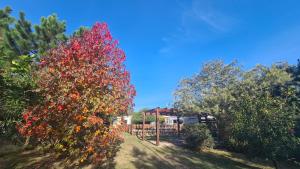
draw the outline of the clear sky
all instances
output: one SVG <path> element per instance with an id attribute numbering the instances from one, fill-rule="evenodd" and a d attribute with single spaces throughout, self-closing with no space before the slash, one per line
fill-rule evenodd
<path id="1" fill-rule="evenodd" d="M 219 59 L 229 62 L 235 59 L 247 69 L 252 67 L 259 63 L 266 65 L 276 62 L 286 61 L 294 65 L 300 56 L 300 0 L 277 0 L 197 0 L 186 1 L 166 0 L 0 0 L 0 7 L 11 6 L 14 10 L 13 15 L 17 16 L 19 10 L 25 11 L 28 20 L 34 24 L 39 23 L 40 17 L 56 13 L 61 20 L 65 20 L 67 24 L 67 30 L 69 34 L 81 26 L 92 26 L 96 21 L 107 22 L 114 38 L 120 40 L 120 46 L 125 52 L 127 56 L 126 66 L 131 73 L 132 81 L 136 88 L 137 94 L 135 101 L 137 111 L 142 108 L 165 107 L 172 103 L 173 93 L 180 79 L 194 74 L 199 71 L 202 64 L 210 60 Z"/>

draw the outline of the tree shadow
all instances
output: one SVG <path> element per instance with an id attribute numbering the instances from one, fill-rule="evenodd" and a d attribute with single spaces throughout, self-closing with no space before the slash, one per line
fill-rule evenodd
<path id="1" fill-rule="evenodd" d="M 134 161 L 133 162 L 134 166 L 139 169 L 155 169 L 159 168 L 168 169 L 175 168 L 166 161 L 162 159 L 157 156 L 147 154 L 146 152 L 142 151 L 136 147 L 133 147 L 133 156 L 134 156 L 138 159 Z"/>
<path id="2" fill-rule="evenodd" d="M 22 151 L 6 154 L 7 155 L 1 157 L 1 165 L 4 169 L 19 168 L 29 169 L 30 168 L 49 168 L 51 163 L 55 162 L 57 158 L 50 154 L 46 154 L 33 150 L 29 150 L 31 151 Z"/>
<path id="3" fill-rule="evenodd" d="M 233 160 L 229 157 L 224 156 L 215 154 L 208 152 L 200 152 L 192 151 L 186 148 L 180 147 L 175 145 L 173 146 L 164 146 L 154 147 L 145 142 L 143 143 L 144 147 L 150 151 L 145 151 L 141 150 L 136 147 L 133 147 L 132 152 L 133 156 L 137 159 L 133 163 L 136 168 L 145 168 L 149 169 L 156 168 L 188 169 L 219 168 L 223 168 L 238 169 L 242 168 L 253 169 L 258 169 L 258 167 L 253 166 L 245 161 L 245 163 Z"/>
<path id="4" fill-rule="evenodd" d="M 234 160 L 229 157 L 224 156 L 211 153 L 207 152 L 199 152 L 193 151 L 187 148 L 184 142 L 182 137 L 171 136 L 164 136 L 159 139 L 163 142 L 168 142 L 173 144 L 173 146 L 167 146 L 159 147 L 155 150 L 161 154 L 164 154 L 165 159 L 171 162 L 171 165 L 176 167 L 175 163 L 183 164 L 184 166 L 188 166 L 188 168 L 229 168 L 236 169 L 245 168 L 258 169 L 258 167 L 256 167 L 237 161 Z M 146 141 L 151 144 L 155 145 L 154 142 L 156 138 L 155 136 L 149 136 L 151 137 L 146 137 Z"/>
<path id="5" fill-rule="evenodd" d="M 184 146 L 184 141 L 182 137 L 174 136 L 160 136 L 160 142 L 168 142 L 178 146 Z M 157 145 L 155 144 L 156 140 L 156 136 L 147 136 L 146 138 L 145 136 L 145 141 L 146 141 L 154 145 Z"/>
<path id="6" fill-rule="evenodd" d="M 96 165 L 89 163 L 91 162 L 82 163 L 78 164 L 78 157 L 72 158 L 68 157 L 68 158 L 60 156 L 54 153 L 46 153 L 36 150 L 30 150 L 18 151 L 2 154 L 0 158 L 0 168 L 3 169 L 21 168 L 24 169 L 37 169 L 44 168 L 42 169 L 59 168 L 72 169 L 88 167 L 91 168 L 101 168 L 108 169 L 115 168 L 116 162 L 115 164 L 114 159 L 117 153 L 120 149 L 120 144 L 116 144 L 111 146 L 109 150 L 110 154 L 110 157 L 106 159 L 103 163 Z"/>
<path id="7" fill-rule="evenodd" d="M 175 163 L 179 163 L 182 164 L 188 168 L 225 168 L 238 169 L 243 168 L 254 169 L 258 169 L 258 167 L 254 167 L 250 165 L 244 164 L 244 163 L 232 160 L 232 159 L 206 152 L 196 152 L 186 149 L 184 149 L 180 147 L 165 147 L 159 150 L 157 150 L 161 153 L 166 154 L 165 158 Z"/>

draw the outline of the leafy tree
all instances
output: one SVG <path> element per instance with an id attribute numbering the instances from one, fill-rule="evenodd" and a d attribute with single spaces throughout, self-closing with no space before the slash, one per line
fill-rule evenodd
<path id="1" fill-rule="evenodd" d="M 286 158 L 291 156 L 291 152 L 299 142 L 299 138 L 295 137 L 295 120 L 299 111 L 299 97 L 297 92 L 298 86 L 297 80 L 298 74 L 298 67 L 293 67 L 287 70 L 288 64 L 274 65 L 270 68 L 262 66 L 256 66 L 253 70 L 246 72 L 240 71 L 240 67 L 234 63 L 225 66 L 222 61 L 215 61 L 204 65 L 200 73 L 191 78 L 184 79 L 175 93 L 175 106 L 184 113 L 195 112 L 207 112 L 212 114 L 217 118 L 221 141 L 228 141 L 234 148 L 250 155 L 264 157 L 271 159 L 277 168 L 277 162 L 279 159 Z M 290 75 L 288 72 L 292 72 L 292 79 Z"/>
<path id="2" fill-rule="evenodd" d="M 41 58 L 41 63 L 37 73 L 38 81 L 38 89 L 42 98 L 40 103 L 29 107 L 23 114 L 23 122 L 19 127 L 20 133 L 25 136 L 32 136 L 37 139 L 40 143 L 49 147 L 60 153 L 75 157 L 80 157 L 82 162 L 87 159 L 91 159 L 96 162 L 101 162 L 110 156 L 110 149 L 120 138 L 118 127 L 110 125 L 110 118 L 123 114 L 131 110 L 133 98 L 135 94 L 134 88 L 130 83 L 130 78 L 129 73 L 124 67 L 125 56 L 124 52 L 118 47 L 118 42 L 112 39 L 111 35 L 105 23 L 97 24 L 92 29 L 84 32 L 82 36 L 77 36 L 72 38 L 66 43 L 62 44 L 50 51 L 48 55 Z"/>
<path id="3" fill-rule="evenodd" d="M 291 84 L 296 88 L 296 93 L 299 100 L 300 102 L 300 59 L 298 59 L 298 62 L 296 66 L 293 66 L 289 67 L 288 72 L 292 74 L 292 80 Z"/>
<path id="4" fill-rule="evenodd" d="M 241 76 L 240 65 L 239 67 L 235 61 L 229 64 L 224 64 L 224 62 L 216 60 L 216 61 L 209 62 L 203 65 L 200 72 L 193 77 L 182 80 L 180 84 L 175 93 L 175 101 L 174 105 L 178 110 L 184 114 L 199 112 L 198 113 L 204 112 L 212 114 L 216 117 L 221 141 L 225 141 L 228 137 L 228 131 L 230 122 L 230 118 L 228 115 L 229 110 L 231 101 L 235 99 L 231 96 L 231 90 L 234 90 L 233 85 L 237 83 Z"/>
<path id="5" fill-rule="evenodd" d="M 292 81 L 288 84 L 291 86 L 295 88 L 296 89 L 296 93 L 297 97 L 296 100 L 298 103 L 298 108 L 299 110 L 297 115 L 296 116 L 295 136 L 299 138 L 300 138 L 300 59 L 298 59 L 298 64 L 294 66 L 290 66 L 288 69 L 288 71 L 292 76 Z M 294 152 L 294 157 L 296 157 L 298 161 L 299 159 L 300 161 L 300 142 L 297 146 L 297 147 Z"/>
<path id="6" fill-rule="evenodd" d="M 231 141 L 235 147 L 239 147 L 244 152 L 251 156 L 257 156 L 271 159 L 274 163 L 274 164 L 277 169 L 277 160 L 288 157 L 289 154 L 295 147 L 297 140 L 294 136 L 292 130 L 294 128 L 295 122 L 294 118 L 297 111 L 295 99 L 295 90 L 285 84 L 290 80 L 291 80 L 289 74 L 284 70 L 274 65 L 270 68 L 262 66 L 258 66 L 252 70 L 244 74 L 242 81 L 236 85 L 232 95 L 236 98 L 231 104 L 232 108 L 230 109 L 232 120 L 232 139 Z"/>

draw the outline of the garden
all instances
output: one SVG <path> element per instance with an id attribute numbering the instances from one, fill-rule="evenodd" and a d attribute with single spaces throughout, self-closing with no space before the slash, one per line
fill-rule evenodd
<path id="1" fill-rule="evenodd" d="M 82 27 L 70 34 L 66 34 L 66 22 L 62 21 L 54 14 L 47 17 L 41 17 L 39 24 L 33 26 L 22 11 L 18 17 L 13 16 L 10 6 L 0 10 L 0 168 L 116 168 L 120 169 L 149 168 L 264 168 L 300 168 L 300 59 L 296 65 L 285 63 L 275 63 L 269 66 L 259 65 L 246 70 L 236 61 L 226 63 L 221 60 L 215 60 L 204 63 L 199 72 L 192 76 L 180 80 L 174 92 L 174 98 L 170 109 L 176 118 L 171 120 L 172 126 L 166 124 L 167 113 L 160 117 L 147 109 L 134 113 L 134 98 L 137 93 L 125 63 L 126 56 L 118 41 L 112 37 L 108 24 L 99 21 L 90 27 Z M 213 125 L 200 120 L 203 114 L 214 118 Z M 126 124 L 123 118 L 116 124 L 116 118 L 126 116 L 132 116 L 131 124 Z M 194 123 L 188 124 L 182 119 L 193 116 L 200 118 Z M 161 133 L 160 144 L 154 141 Z M 152 133 L 145 137 L 145 132 Z"/>

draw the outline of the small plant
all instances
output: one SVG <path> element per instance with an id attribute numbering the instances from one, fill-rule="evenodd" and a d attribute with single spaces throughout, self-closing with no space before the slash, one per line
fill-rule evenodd
<path id="1" fill-rule="evenodd" d="M 205 124 L 193 124 L 189 125 L 184 125 L 182 132 L 183 132 L 185 136 L 185 140 L 188 146 L 188 147 L 199 150 L 200 148 L 200 150 L 204 148 L 213 148 L 214 146 L 214 141 L 212 136 L 209 130 Z"/>

